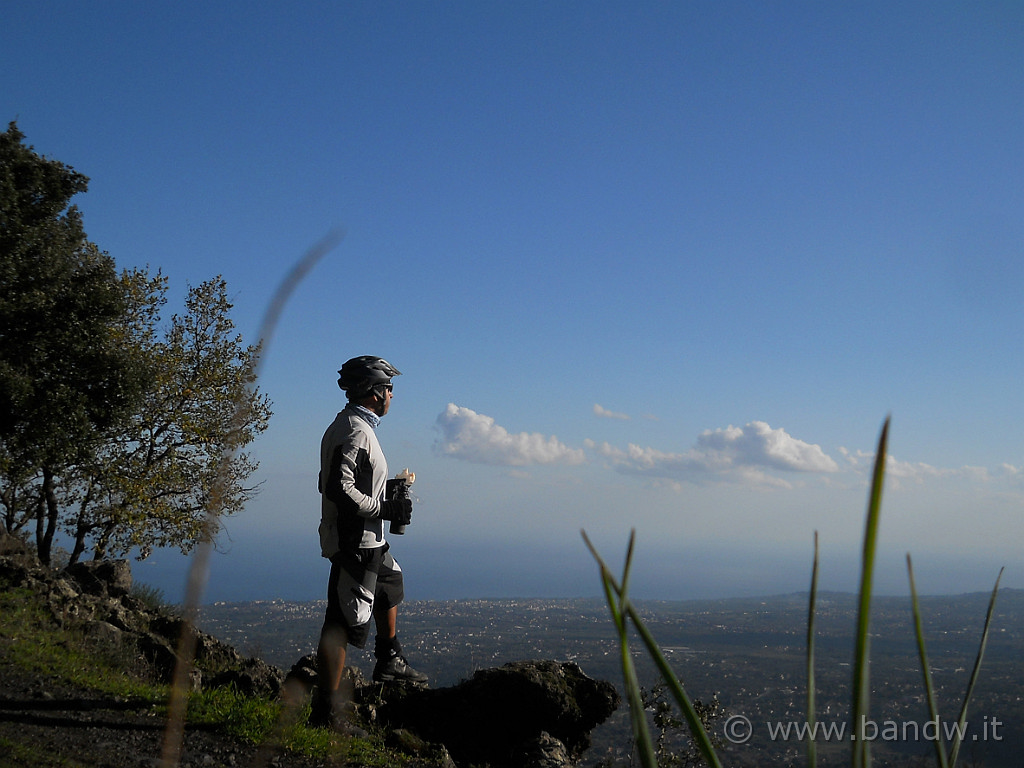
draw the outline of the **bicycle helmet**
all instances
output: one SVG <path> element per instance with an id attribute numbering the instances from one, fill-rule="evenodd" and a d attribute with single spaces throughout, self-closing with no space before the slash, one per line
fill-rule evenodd
<path id="1" fill-rule="evenodd" d="M 374 356 L 359 356 L 346 361 L 339 371 L 338 386 L 345 392 L 349 400 L 358 399 L 366 396 L 379 387 L 390 384 L 392 377 L 402 374 L 395 367 L 382 358 Z"/>

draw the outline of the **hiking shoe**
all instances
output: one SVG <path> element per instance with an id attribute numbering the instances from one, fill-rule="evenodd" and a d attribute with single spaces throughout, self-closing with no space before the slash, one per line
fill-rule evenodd
<path id="1" fill-rule="evenodd" d="M 328 729 L 333 728 L 335 721 L 334 715 L 330 700 L 326 697 L 314 696 L 312 702 L 307 724 L 311 728 L 324 728 Z"/>
<path id="2" fill-rule="evenodd" d="M 331 730 L 339 734 L 357 737 L 368 737 L 367 731 L 354 724 L 355 716 L 355 709 L 351 702 L 334 707 L 329 699 L 314 696 L 312 703 L 310 714 L 306 725 L 311 728 L 318 728 Z"/>
<path id="3" fill-rule="evenodd" d="M 403 656 L 397 655 L 384 660 L 379 660 L 373 670 L 372 679 L 376 682 L 404 682 L 423 685 L 429 680 L 428 676 L 412 668 Z"/>

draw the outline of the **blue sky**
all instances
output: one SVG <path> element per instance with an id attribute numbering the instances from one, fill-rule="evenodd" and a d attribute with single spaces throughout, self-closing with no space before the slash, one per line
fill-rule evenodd
<path id="1" fill-rule="evenodd" d="M 987 590 L 1004 564 L 1008 586 L 1024 587 L 1024 407 L 1020 394 L 1024 360 L 1024 7 L 1017 3 L 603 2 L 89 3 L 12 1 L 0 26 L 0 118 L 17 121 L 29 144 L 92 178 L 78 201 L 89 237 L 122 265 L 159 267 L 172 281 L 172 311 L 190 285 L 222 273 L 234 300 L 237 328 L 252 342 L 276 285 L 306 250 L 333 231 L 344 236 L 293 294 L 268 349 L 260 386 L 275 403 L 271 427 L 254 446 L 263 493 L 228 525 L 222 553 L 214 558 L 208 599 L 319 598 L 325 567 L 316 550 L 318 443 L 342 401 L 335 372 L 349 356 L 381 354 L 403 371 L 379 436 L 393 468 L 417 471 L 415 522 L 393 550 L 406 567 L 410 597 L 597 595 L 596 572 L 578 533 L 584 527 L 612 562 L 620 561 L 631 528 L 638 530 L 637 593 L 664 598 L 783 592 L 807 589 L 814 531 L 820 533 L 824 588 L 853 589 L 871 458 L 882 421 L 892 414 L 890 479 L 883 506 L 880 571 L 886 591 L 905 591 L 904 552 L 913 552 L 921 592 Z M 135 573 L 178 597 L 185 560 L 162 554 Z"/>

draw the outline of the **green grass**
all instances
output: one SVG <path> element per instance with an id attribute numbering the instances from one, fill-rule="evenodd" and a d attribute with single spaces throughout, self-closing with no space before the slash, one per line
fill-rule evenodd
<path id="1" fill-rule="evenodd" d="M 188 704 L 188 722 L 192 725 L 214 726 L 219 730 L 251 744 L 262 744 L 273 732 L 276 724 L 281 716 L 281 704 L 267 699 L 243 695 L 232 686 L 200 691 L 191 695 Z"/>
<path id="2" fill-rule="evenodd" d="M 0 590 L 0 635 L 7 639 L 6 647 L 9 659 L 26 671 L 111 696 L 159 703 L 166 699 L 169 688 L 146 679 L 143 670 L 134 664 L 126 653 L 90 638 L 72 622 L 63 627 L 58 627 L 36 594 L 24 587 Z"/>
<path id="3" fill-rule="evenodd" d="M 402 765 L 402 755 L 394 754 L 382 747 L 379 738 L 344 738 L 327 730 L 310 728 L 305 725 L 309 712 L 309 704 L 294 711 L 290 710 L 279 701 L 242 694 L 231 685 L 195 693 L 189 697 L 187 720 L 190 725 L 211 727 L 252 745 L 275 744 L 302 755 L 315 758 L 341 757 L 351 753 L 360 755 L 359 764 L 369 766 Z"/>
<path id="4" fill-rule="evenodd" d="M 17 766 L 21 768 L 80 768 L 81 763 L 68 760 L 53 754 L 44 745 L 19 743 L 0 737 L 0 764 Z"/>
<path id="5" fill-rule="evenodd" d="M 583 531 L 583 537 L 599 566 L 601 579 L 620 647 L 622 668 L 640 765 L 644 768 L 658 768 L 658 757 L 648 726 L 640 688 L 628 643 L 629 622 L 634 626 L 687 724 L 693 742 L 708 766 L 720 768 L 721 763 L 701 718 L 666 659 L 629 600 L 628 590 L 635 540 L 635 530 L 630 537 L 622 578 L 617 580 Z M 870 742 L 864 731 L 870 708 L 870 619 L 876 549 L 884 483 L 890 421 L 886 418 L 881 431 L 873 469 L 861 556 L 861 575 L 858 600 L 852 687 L 852 734 L 850 760 L 853 768 L 867 768 L 871 765 Z M 813 727 L 815 720 L 815 616 L 818 576 L 818 541 L 815 533 L 807 632 L 806 669 L 808 685 L 806 722 Z M 931 719 L 937 721 L 939 717 L 928 662 L 910 554 L 907 558 L 915 630 L 922 673 L 922 684 Z M 966 720 L 971 697 L 980 671 L 1001 576 L 1001 570 L 992 593 L 973 670 L 959 710 L 960 734 Z M 958 739 L 948 746 L 939 738 L 934 741 L 936 766 L 947 768 L 956 765 L 961 745 Z M 807 763 L 812 768 L 817 764 L 816 744 L 810 739 L 807 745 Z"/>
<path id="6" fill-rule="evenodd" d="M 107 697 L 131 701 L 162 716 L 167 716 L 171 686 L 151 680 L 150 672 L 128 649 L 119 649 L 90 637 L 79 622 L 69 618 L 59 625 L 44 604 L 45 597 L 32 590 L 0 583 L 0 654 L 22 670 L 52 684 L 88 690 Z M 240 694 L 232 685 L 189 694 L 186 720 L 188 727 L 205 727 L 253 745 L 279 745 L 298 754 L 319 759 L 333 758 L 373 768 L 398 768 L 409 763 L 411 758 L 383 746 L 383 733 L 372 733 L 370 738 L 345 738 L 326 730 L 307 728 L 308 707 L 290 711 L 280 701 Z M 1 739 L 0 752 L 19 765 L 76 767 L 77 763 L 41 751 L 40 746 Z"/>

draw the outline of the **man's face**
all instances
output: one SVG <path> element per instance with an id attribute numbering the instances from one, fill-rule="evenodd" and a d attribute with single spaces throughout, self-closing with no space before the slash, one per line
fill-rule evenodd
<path id="1" fill-rule="evenodd" d="M 388 384 L 383 387 L 383 400 L 380 395 L 375 395 L 377 406 L 374 410 L 377 415 L 382 417 L 388 413 L 393 395 L 392 389 L 392 385 Z"/>

